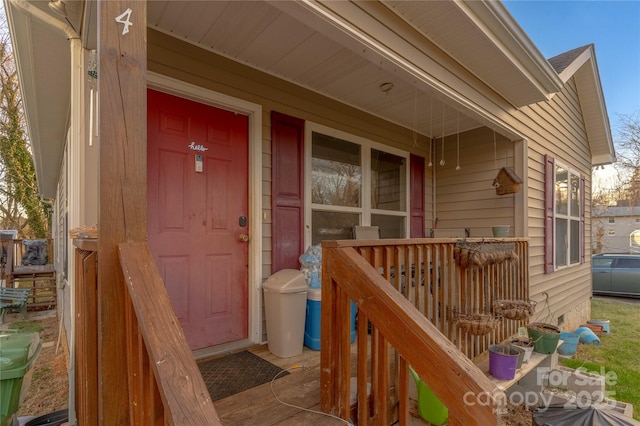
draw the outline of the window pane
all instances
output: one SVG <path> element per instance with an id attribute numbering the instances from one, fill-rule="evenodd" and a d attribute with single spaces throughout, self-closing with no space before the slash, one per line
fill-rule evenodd
<path id="1" fill-rule="evenodd" d="M 556 266 L 558 267 L 567 265 L 568 233 L 568 224 L 566 219 L 556 219 L 555 224 L 555 235 L 555 254 Z"/>
<path id="2" fill-rule="evenodd" d="M 355 213 L 346 213 L 319 211 L 312 211 L 312 245 L 318 244 L 325 240 L 333 240 L 352 239 L 352 232 L 353 226 L 359 224 L 359 214 Z"/>
<path id="3" fill-rule="evenodd" d="M 353 207 L 360 207 L 361 187 L 362 183 L 361 150 L 359 145 L 336 138 L 313 132 L 312 155 L 312 180 L 311 185 L 312 203 L 319 204 Z"/>
<path id="4" fill-rule="evenodd" d="M 611 267 L 613 260 L 612 258 L 593 257 L 592 262 L 594 268 L 606 268 Z"/>
<path id="5" fill-rule="evenodd" d="M 379 226 L 380 230 L 380 234 L 381 238 L 405 238 L 405 217 L 391 216 L 375 214 L 371 216 L 371 222 L 373 226 Z"/>
<path id="6" fill-rule="evenodd" d="M 579 228 L 580 222 L 576 220 L 571 220 L 570 223 L 570 263 L 575 264 L 580 262 L 580 237 Z"/>
<path id="7" fill-rule="evenodd" d="M 571 174 L 570 176 L 571 188 L 571 208 L 570 213 L 572 217 L 580 217 L 580 184 L 579 177 L 575 175 Z"/>
<path id="8" fill-rule="evenodd" d="M 568 202 L 567 198 L 568 194 L 568 174 L 567 170 L 561 167 L 556 167 L 555 186 L 555 195 L 556 213 L 561 214 L 568 214 Z"/>
<path id="9" fill-rule="evenodd" d="M 406 165 L 405 158 L 374 149 L 371 149 L 371 208 L 398 211 L 405 211 Z"/>
<path id="10" fill-rule="evenodd" d="M 616 268 L 633 268 L 635 269 L 640 268 L 640 259 L 628 258 L 619 258 L 616 264 Z"/>

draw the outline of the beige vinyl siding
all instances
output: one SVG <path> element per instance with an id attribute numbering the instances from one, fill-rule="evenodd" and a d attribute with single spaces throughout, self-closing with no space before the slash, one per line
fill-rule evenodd
<path id="1" fill-rule="evenodd" d="M 531 291 L 531 297 L 543 304 L 538 309 L 539 320 L 556 323 L 559 316 L 564 314 L 575 308 L 577 304 L 587 303 L 591 295 L 590 229 L 591 177 L 590 153 L 586 133 L 574 80 L 572 78 L 565 86 L 564 90 L 555 96 L 548 102 L 537 104 L 521 109 L 521 121 L 527 125 L 526 131 L 528 142 L 528 186 L 529 190 L 528 209 L 528 235 L 530 239 L 530 254 L 529 258 Z M 585 177 L 586 216 L 585 229 L 585 263 L 565 268 L 549 274 L 544 273 L 544 154 L 552 156 L 557 162 L 571 168 Z M 549 309 L 546 306 L 546 294 L 548 294 Z"/>
<path id="2" fill-rule="evenodd" d="M 71 242 L 68 236 L 68 210 L 69 206 L 68 191 L 68 146 L 66 144 L 62 159 L 63 159 L 59 172 L 54 208 L 52 236 L 54 239 L 54 262 L 57 273 L 57 279 L 62 285 L 57 285 L 57 300 L 59 312 L 61 313 L 65 329 L 70 331 L 72 324 L 71 311 L 65 307 L 70 306 L 70 286 L 67 285 L 68 281 L 68 269 L 69 265 L 68 252 L 68 246 Z M 70 344 L 71 333 L 66 333 L 67 339 L 67 344 Z"/>
<path id="3" fill-rule="evenodd" d="M 456 134 L 445 137 L 444 167 L 439 164 L 442 159 L 442 138 L 436 140 L 436 153 L 433 163 L 437 173 L 435 215 L 439 219 L 438 228 L 470 228 L 472 237 L 485 237 L 492 236 L 492 225 L 509 225 L 514 228 L 514 194 L 497 195 L 493 182 L 502 166 L 514 167 L 514 146 L 512 142 L 497 134 L 494 151 L 494 132 L 487 128 L 480 128 L 460 134 L 459 160 L 460 170 L 456 170 L 458 153 Z"/>
<path id="4" fill-rule="evenodd" d="M 425 225 L 428 232 L 437 216 L 440 228 L 471 228 L 471 236 L 491 236 L 491 225 L 511 225 L 511 235 L 528 237 L 530 242 L 530 269 L 531 297 L 543 304 L 547 292 L 554 320 L 577 304 L 587 300 L 590 295 L 590 256 L 587 252 L 587 263 L 544 275 L 544 155 L 549 154 L 562 164 L 572 168 L 586 178 L 586 201 L 585 246 L 590 247 L 590 224 L 591 156 L 575 82 L 572 78 L 551 100 L 516 110 L 494 96 L 487 96 L 477 101 L 523 137 L 527 170 L 515 170 L 518 175 L 527 179 L 521 186 L 526 186 L 524 206 L 515 206 L 519 196 L 513 194 L 498 196 L 492 184 L 502 166 L 515 166 L 516 142 L 508 140 L 497 132 L 494 151 L 493 130 L 483 127 L 460 134 L 460 170 L 456 170 L 457 140 L 455 133 L 445 136 L 445 167 L 439 165 L 442 155 L 442 140 L 434 138 L 432 148 L 432 166 L 425 169 Z M 149 29 L 148 36 L 148 70 L 263 106 L 262 107 L 262 186 L 260 195 L 266 218 L 262 223 L 262 278 L 271 274 L 271 138 L 270 113 L 276 111 L 423 156 L 428 165 L 430 152 L 428 142 L 422 136 L 414 144 L 413 132 L 336 101 Z M 520 208 L 527 216 L 523 232 L 514 235 L 516 213 Z M 461 84 L 458 78 L 447 82 L 453 86 Z M 486 89 L 480 86 L 476 95 Z"/>
<path id="5" fill-rule="evenodd" d="M 267 215 L 262 221 L 262 258 L 261 275 L 263 280 L 271 275 L 272 256 L 271 165 L 271 112 L 275 111 L 362 137 L 424 157 L 428 156 L 426 139 L 421 138 L 415 147 L 412 131 L 390 123 L 328 98 L 206 51 L 150 29 L 148 33 L 148 70 L 230 96 L 262 105 L 262 185 L 260 194 L 250 194 L 262 198 L 262 212 Z M 263 311 L 263 339 L 267 337 Z M 429 228 L 431 218 L 426 214 L 425 222 Z M 427 198 L 425 209 L 430 207 L 431 199 Z M 426 185 L 430 184 L 430 177 L 426 176 Z"/>
<path id="6" fill-rule="evenodd" d="M 424 174 L 425 182 L 424 181 L 425 196 L 424 200 L 425 208 L 424 212 L 425 236 L 429 236 L 429 231 L 427 231 L 433 227 L 433 222 L 435 218 L 434 213 L 434 184 L 433 167 L 429 167 L 429 149 L 428 145 L 429 143 L 427 140 L 427 151 L 424 155 L 425 163 L 425 170 Z"/>

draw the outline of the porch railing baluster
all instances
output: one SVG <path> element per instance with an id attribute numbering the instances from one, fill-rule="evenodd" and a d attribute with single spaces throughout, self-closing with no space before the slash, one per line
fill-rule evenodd
<path id="1" fill-rule="evenodd" d="M 463 394 L 475 386 L 478 392 L 494 392 L 494 386 L 471 361 L 487 349 L 489 344 L 501 341 L 516 333 L 523 321 L 504 320 L 493 332 L 485 336 L 468 335 L 455 327 L 453 311 L 491 311 L 494 300 L 499 298 L 528 299 L 528 280 L 527 265 L 528 245 L 526 240 L 512 239 L 519 260 L 498 263 L 479 268 L 461 267 L 455 256 L 456 240 L 447 238 L 436 239 L 331 241 L 323 243 L 323 302 L 322 351 L 329 350 L 334 354 L 347 352 L 339 347 L 350 342 L 342 336 L 350 326 L 346 315 L 349 299 L 355 300 L 359 308 L 356 365 L 358 407 L 346 411 L 344 399 L 338 401 L 324 394 L 321 405 L 323 409 L 346 418 L 344 412 L 357 413 L 358 424 L 388 425 L 407 415 L 405 384 L 408 364 L 412 366 L 435 393 L 442 383 L 465 382 L 465 387 L 457 391 L 449 386 L 437 395 L 449 409 L 452 422 L 477 421 L 484 418 L 490 422 L 496 419 L 490 407 L 477 411 L 461 403 Z M 337 361 L 324 353 L 321 380 L 323 394 L 332 388 L 327 379 L 339 387 L 333 391 L 340 395 L 348 394 L 349 389 L 339 389 L 350 381 L 340 375 L 351 371 L 344 366 L 351 363 L 346 357 Z M 456 364 L 455 371 L 470 371 L 462 378 L 456 373 L 449 377 L 443 363 L 449 367 Z M 420 318 L 426 318 L 444 340 L 426 329 Z M 367 376 L 371 382 L 370 399 L 362 395 Z M 429 382 L 429 376 L 435 365 L 438 370 L 438 380 Z M 409 301 L 414 308 L 410 313 L 397 297 Z M 336 297 L 333 303 L 324 307 L 325 297 Z M 356 258 L 364 260 L 372 269 L 360 265 Z M 421 354 L 414 359 L 411 354 L 414 350 Z M 333 309 L 346 309 L 343 315 Z M 450 345 L 455 350 L 441 350 Z M 432 348 L 436 341 L 439 349 Z"/>

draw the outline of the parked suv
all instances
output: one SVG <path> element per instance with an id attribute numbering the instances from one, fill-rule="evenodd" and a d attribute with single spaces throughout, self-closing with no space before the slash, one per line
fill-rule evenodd
<path id="1" fill-rule="evenodd" d="M 636 297 L 640 297 L 640 255 L 628 254 L 599 254 L 592 257 L 592 269 L 593 293 Z"/>

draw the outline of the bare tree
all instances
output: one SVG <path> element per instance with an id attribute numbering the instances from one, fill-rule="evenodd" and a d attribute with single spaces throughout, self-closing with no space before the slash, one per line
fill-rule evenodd
<path id="1" fill-rule="evenodd" d="M 43 238 L 48 236 L 49 230 L 49 210 L 39 196 L 33 160 L 26 134 L 23 107 L 18 84 L 18 78 L 13 55 L 11 49 L 6 20 L 3 14 L 0 18 L 0 229 L 16 229 L 21 237 L 28 238 L 32 237 Z"/>
<path id="2" fill-rule="evenodd" d="M 619 183 L 619 200 L 624 200 L 630 205 L 640 205 L 640 113 L 637 112 L 620 116 L 619 141 L 616 145 L 617 157 L 617 163 L 614 165 L 620 176 Z"/>

